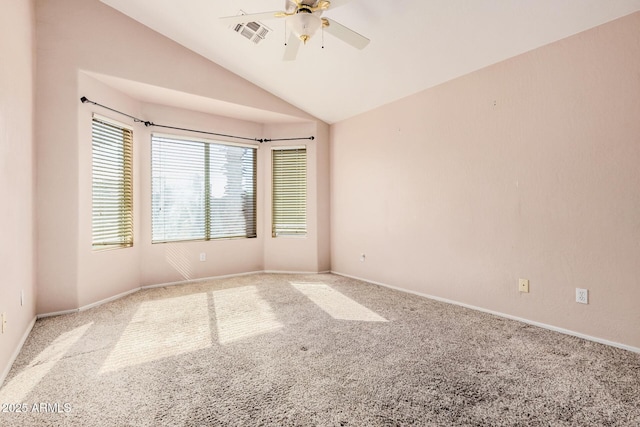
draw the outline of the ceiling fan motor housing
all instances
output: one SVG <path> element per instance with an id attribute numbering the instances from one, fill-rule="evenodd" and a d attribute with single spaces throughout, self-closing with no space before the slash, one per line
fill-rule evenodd
<path id="1" fill-rule="evenodd" d="M 322 21 L 320 17 L 314 14 L 312 9 L 306 5 L 300 5 L 295 13 L 287 18 L 291 26 L 293 31 L 305 44 L 311 37 L 322 25 Z"/>
<path id="2" fill-rule="evenodd" d="M 332 6 L 331 1 L 327 0 L 285 0 L 285 10 L 281 11 L 246 14 L 242 13 L 239 15 L 220 18 L 224 22 L 234 25 L 237 32 L 248 29 L 253 30 L 249 24 L 262 26 L 261 21 L 269 19 L 280 18 L 286 19 L 287 27 L 291 28 L 288 40 L 285 44 L 286 48 L 283 60 L 288 61 L 295 60 L 301 40 L 304 44 L 321 28 L 325 29 L 329 34 L 358 49 L 362 49 L 368 45 L 370 40 L 336 21 L 328 18 L 323 18 L 322 14 Z M 345 3 L 349 0 L 341 0 L 338 5 Z M 245 37 L 252 35 L 247 31 Z"/>

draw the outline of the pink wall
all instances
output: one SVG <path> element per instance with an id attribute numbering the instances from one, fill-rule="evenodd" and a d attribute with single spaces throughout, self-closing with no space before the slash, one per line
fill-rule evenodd
<path id="1" fill-rule="evenodd" d="M 138 244 L 142 251 L 141 276 L 141 285 L 149 285 L 248 272 L 262 271 L 263 245 L 264 233 L 259 233 L 256 239 L 238 239 L 204 242 L 193 242 L 158 244 L 151 244 L 151 141 L 151 132 L 186 135 L 182 132 L 142 127 L 139 133 L 141 150 L 140 165 L 141 176 L 140 183 L 141 205 L 142 209 L 139 216 L 141 237 Z M 142 104 L 142 113 L 144 117 L 153 117 L 155 122 L 170 125 L 220 133 L 254 137 L 261 135 L 263 126 L 258 123 L 219 117 L 206 114 L 149 104 Z M 257 205 L 258 213 L 264 209 L 264 198 L 259 196 L 263 193 L 264 183 L 259 179 L 257 191 L 258 196 Z M 206 253 L 206 262 L 199 261 L 199 253 Z M 260 231 L 264 227 L 258 217 L 257 227 Z M 259 161 L 263 152 L 257 144 Z M 197 134 L 193 136 L 220 139 Z"/>
<path id="2" fill-rule="evenodd" d="M 317 202 L 317 226 L 319 231 L 317 244 L 318 246 L 318 266 L 317 271 L 323 272 L 331 270 L 331 235 L 330 231 L 331 227 L 330 216 L 331 216 L 330 205 L 331 201 L 330 188 L 330 127 L 323 123 L 319 123 L 316 130 L 316 156 L 317 168 L 316 172 Z"/>
<path id="3" fill-rule="evenodd" d="M 275 141 L 263 144 L 261 181 L 268 183 L 264 193 L 266 207 L 263 211 L 265 244 L 264 267 L 265 271 L 285 271 L 318 272 L 329 270 L 329 245 L 322 245 L 329 234 L 329 229 L 325 211 L 329 205 L 329 193 L 323 190 L 328 184 L 329 165 L 328 160 L 329 143 L 328 136 L 328 125 L 321 123 L 311 123 L 307 124 L 293 124 L 286 126 L 267 125 L 264 130 L 266 138 L 271 139 L 314 136 L 316 140 L 284 141 Z M 271 230 L 272 219 L 271 204 L 271 148 L 283 146 L 305 146 L 307 151 L 307 222 L 308 230 L 306 237 L 272 237 Z"/>
<path id="4" fill-rule="evenodd" d="M 640 348 L 640 220 L 640 31 L 640 12 L 506 61 L 331 126 L 331 252 L 334 271 L 515 316 L 634 347 Z M 575 303 L 575 287 L 588 288 L 590 300 L 588 306 Z M 522 295 L 517 289 L 518 278 L 530 279 L 531 293 Z M 360 253 L 366 253 L 366 262 L 359 261 Z"/>
<path id="5" fill-rule="evenodd" d="M 304 122 L 307 127 L 327 126 L 302 111 L 101 3 L 97 0 L 37 1 L 37 98 L 38 188 L 37 199 L 38 231 L 38 313 L 48 313 L 81 307 L 145 285 L 264 270 L 265 252 L 276 248 L 265 248 L 263 233 L 258 239 L 150 245 L 150 131 L 156 131 L 137 124 L 134 129 L 134 239 L 134 247 L 122 250 L 95 252 L 91 251 L 91 170 L 90 127 L 91 113 L 96 112 L 117 120 L 127 120 L 103 109 L 78 102 L 81 96 L 159 123 L 223 133 L 260 137 L 264 131 L 262 123 L 243 121 L 186 110 L 158 105 L 142 102 L 95 79 L 96 74 L 167 89 L 177 94 L 191 94 L 257 110 L 289 116 L 292 122 Z M 285 243 L 283 250 L 301 256 L 317 269 L 319 262 L 317 225 L 313 226 L 315 236 L 303 250 L 292 249 L 294 242 Z M 270 125 L 271 131 L 289 137 L 297 125 Z M 265 210 L 267 183 L 259 181 L 258 196 L 259 210 Z M 328 180 L 328 163 L 323 160 L 324 179 Z M 207 262 L 198 261 L 201 252 L 207 253 Z M 323 259 L 328 258 L 329 247 L 325 245 Z M 308 263 L 298 267 L 306 272 Z M 268 227 L 258 222 L 263 231 Z"/>
<path id="6" fill-rule="evenodd" d="M 90 304 L 136 288 L 140 286 L 141 240 L 141 203 L 146 200 L 141 196 L 141 180 L 142 176 L 138 160 L 143 152 L 141 131 L 145 132 L 144 125 L 135 125 L 133 131 L 134 142 L 133 147 L 134 165 L 133 169 L 134 197 L 134 246 L 117 250 L 92 251 L 92 113 L 96 113 L 127 125 L 133 125 L 132 121 L 113 113 L 90 104 L 84 104 L 78 101 L 74 106 L 77 119 L 75 145 L 77 201 L 75 224 L 68 227 L 74 227 L 77 234 L 75 267 L 77 278 L 74 291 L 77 295 L 76 308 Z M 80 72 L 77 76 L 77 87 L 74 91 L 78 100 L 82 95 L 92 100 L 97 100 L 106 105 L 134 115 L 140 115 L 140 103 Z M 48 283 L 44 280 L 38 283 L 40 292 L 46 292 Z M 69 222 L 71 218 L 62 218 L 58 221 Z M 43 264 L 48 263 L 50 259 L 43 259 Z M 40 306 L 44 305 L 46 301 L 39 301 Z M 39 314 L 48 312 L 39 310 Z"/>
<path id="7" fill-rule="evenodd" d="M 7 373 L 16 349 L 35 317 L 34 241 L 35 237 L 34 208 L 34 174 L 35 170 L 33 122 L 34 118 L 34 32 L 35 26 L 33 1 L 1 1 L 0 6 L 0 208 L 0 313 L 5 313 L 7 320 L 5 333 L 0 335 L 0 386 Z M 24 305 L 21 305 L 21 295 L 24 291 Z"/>

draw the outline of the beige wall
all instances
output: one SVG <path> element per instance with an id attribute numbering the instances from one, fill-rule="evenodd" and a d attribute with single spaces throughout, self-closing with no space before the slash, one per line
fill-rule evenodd
<path id="1" fill-rule="evenodd" d="M 122 293 L 140 286 L 141 242 L 141 206 L 144 199 L 141 195 L 142 183 L 142 173 L 139 160 L 143 152 L 143 140 L 144 125 L 135 125 L 133 131 L 134 136 L 133 151 L 134 165 L 133 169 L 134 197 L 134 247 L 115 250 L 92 251 L 92 113 L 96 113 L 127 125 L 133 125 L 132 121 L 111 112 L 92 105 L 79 102 L 80 95 L 77 95 L 78 102 L 74 106 L 77 119 L 74 143 L 76 165 L 77 209 L 75 218 L 60 218 L 70 228 L 75 228 L 77 235 L 76 251 L 77 255 L 76 265 L 77 277 L 74 291 L 77 295 L 76 308 Z M 140 103 L 104 85 L 80 71 L 77 75 L 78 84 L 74 92 L 114 108 L 135 115 L 140 114 Z M 50 284 L 44 280 L 38 283 L 40 293 L 53 290 L 44 288 Z M 47 311 L 39 311 L 39 314 L 56 311 L 55 307 Z M 42 308 L 47 301 L 39 301 Z M 42 265 L 51 261 L 43 259 Z"/>
<path id="2" fill-rule="evenodd" d="M 263 213 L 265 243 L 264 266 L 265 271 L 323 272 L 329 270 L 329 245 L 325 243 L 329 236 L 328 209 L 329 205 L 328 182 L 329 165 L 328 158 L 329 145 L 328 134 L 328 125 L 320 122 L 304 124 L 293 124 L 285 126 L 266 125 L 264 131 L 267 139 L 291 138 L 303 138 L 314 136 L 315 140 L 277 141 L 264 143 L 261 178 L 267 185 L 264 194 L 266 208 Z M 271 229 L 272 219 L 271 203 L 272 197 L 270 184 L 271 180 L 271 148 L 282 146 L 305 146 L 307 150 L 307 222 L 308 228 L 306 237 L 272 237 Z"/>
<path id="3" fill-rule="evenodd" d="M 289 116 L 296 125 L 269 125 L 269 133 L 288 136 L 301 125 L 314 132 L 317 126 L 326 126 L 300 110 L 95 0 L 37 1 L 37 98 L 38 190 L 37 194 L 38 240 L 38 313 L 48 313 L 78 308 L 145 285 L 264 270 L 268 251 L 275 250 L 300 256 L 306 261 L 298 265 L 281 264 L 289 270 L 318 271 L 318 224 L 311 225 L 314 236 L 307 247 L 300 248 L 292 241 L 277 247 L 266 246 L 266 218 L 260 215 L 258 225 L 261 233 L 257 239 L 249 239 L 150 245 L 150 131 L 174 132 L 134 125 L 134 248 L 96 252 L 91 251 L 91 113 L 95 112 L 131 124 L 129 120 L 99 107 L 78 102 L 81 96 L 161 124 L 261 138 L 266 129 L 262 123 L 249 122 L 191 111 L 185 108 L 183 96 L 175 103 L 183 108 L 167 107 L 139 101 L 134 95 L 123 93 L 95 79 L 96 74 L 163 88 L 178 94 L 189 94 L 264 111 Z M 267 180 L 258 182 L 258 212 L 266 211 Z M 263 174 L 267 146 L 259 148 L 259 174 Z M 198 260 L 201 252 L 208 254 L 205 263 Z M 316 195 L 311 202 L 317 204 Z"/>
<path id="4" fill-rule="evenodd" d="M 302 142 L 309 146 L 309 191 L 310 212 L 309 223 L 310 235 L 305 239 L 273 239 L 270 235 L 271 212 L 270 207 L 271 188 L 270 149 L 274 143 L 254 144 L 258 150 L 257 217 L 258 237 L 253 239 L 225 239 L 218 241 L 151 244 L 151 136 L 154 132 L 210 138 L 215 140 L 237 142 L 227 138 L 145 126 L 97 106 L 78 103 L 78 168 L 79 172 L 78 263 L 78 280 L 76 285 L 80 307 L 142 286 L 267 270 L 288 271 L 318 271 L 318 227 L 315 206 L 319 205 L 315 189 L 317 185 L 317 140 Z M 91 145 L 81 143 L 91 139 L 91 113 L 97 113 L 133 126 L 134 132 L 134 247 L 120 250 L 91 251 Z M 155 123 L 204 131 L 252 137 L 284 138 L 316 135 L 316 123 L 266 125 L 137 101 L 82 72 L 79 76 L 79 94 L 142 118 L 152 118 Z M 201 253 L 205 253 L 206 261 L 198 260 Z M 329 147 L 326 138 L 322 143 L 324 147 Z M 328 163 L 324 162 L 324 170 L 328 172 Z M 328 236 L 328 229 L 322 232 Z"/>
<path id="5" fill-rule="evenodd" d="M 263 225 L 258 217 L 258 237 L 251 239 L 237 239 L 203 242 L 193 242 L 158 244 L 151 244 L 151 153 L 150 142 L 151 132 L 185 135 L 188 133 L 157 128 L 143 128 L 139 133 L 142 153 L 140 158 L 141 166 L 140 192 L 142 209 L 139 216 L 141 237 L 139 244 L 142 250 L 141 277 L 141 285 L 147 285 L 188 280 L 199 278 L 258 271 L 262 271 L 263 243 L 265 233 L 261 232 Z M 154 122 L 173 126 L 184 127 L 213 132 L 243 136 L 251 138 L 262 135 L 262 125 L 255 123 L 218 117 L 200 113 L 155 105 L 143 104 L 142 113 L 144 117 L 154 117 Z M 257 209 L 260 213 L 264 208 L 264 199 L 262 195 L 264 182 L 257 180 Z M 199 253 L 206 253 L 206 262 L 199 262 Z M 263 153 L 264 149 L 256 144 L 258 148 L 258 163 Z M 194 135 L 219 140 L 224 139 L 203 135 Z"/>
<path id="6" fill-rule="evenodd" d="M 316 155 L 317 169 L 316 173 L 317 197 L 317 215 L 318 239 L 317 243 L 318 247 L 318 266 L 317 271 L 324 272 L 331 270 L 331 239 L 330 205 L 331 201 L 330 188 L 330 127 L 323 123 L 318 123 L 316 130 Z"/>
<path id="7" fill-rule="evenodd" d="M 0 212 L 3 227 L 0 243 L 0 311 L 8 314 L 7 332 L 0 336 L 0 376 L 4 372 L 35 314 L 78 308 L 143 285 L 260 270 L 335 271 L 528 319 L 640 348 L 639 265 L 640 159 L 640 42 L 638 13 L 496 65 L 346 121 L 329 126 L 95 0 L 38 0 L 31 2 L 0 2 L 0 200 L 9 201 Z M 135 124 L 135 246 L 131 249 L 93 253 L 90 244 L 90 112 L 119 118 L 78 101 L 82 95 L 160 123 L 273 138 L 313 134 L 318 139 L 309 143 L 309 236 L 305 239 L 272 239 L 270 233 L 270 144 L 259 148 L 258 228 L 258 239 L 150 245 L 149 129 Z M 306 123 L 278 125 L 248 122 L 142 102 L 93 79 L 87 71 L 285 115 Z M 576 286 L 590 289 L 590 305 L 574 303 Z M 515 286 L 519 276 L 531 279 L 531 294 L 519 294 Z M 34 61 L 34 18 L 37 22 L 36 53 Z M 207 262 L 196 261 L 200 252 L 207 253 Z M 25 305 L 20 306 L 20 291 L 25 291 Z"/>
<path id="8" fill-rule="evenodd" d="M 332 126 L 331 131 L 331 219 L 332 267 L 334 271 L 515 316 L 634 347 L 640 348 L 640 118 L 640 12 L 506 61 Z M 575 287 L 588 288 L 590 300 L 588 306 L 575 303 Z M 530 279 L 531 292 L 523 295 L 517 291 L 518 278 Z M 360 253 L 366 253 L 366 262 L 359 261 Z"/>
<path id="9" fill-rule="evenodd" d="M 0 335 L 0 386 L 5 377 L 15 352 L 35 315 L 34 241 L 35 237 L 34 210 L 34 136 L 33 132 L 34 112 L 34 32 L 35 26 L 33 1 L 1 1 L 0 6 L 0 223 L 0 313 L 6 313 L 6 332 Z M 25 294 L 24 305 L 21 305 L 21 291 Z"/>

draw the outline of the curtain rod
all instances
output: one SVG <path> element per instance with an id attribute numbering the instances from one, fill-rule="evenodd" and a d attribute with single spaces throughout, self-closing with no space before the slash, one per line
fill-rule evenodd
<path id="1" fill-rule="evenodd" d="M 315 140 L 315 136 L 296 138 L 281 138 L 277 139 L 253 138 L 223 134 L 212 132 L 203 131 L 185 128 L 176 127 L 158 124 L 140 119 L 136 117 L 117 110 L 90 100 L 84 96 L 79 99 L 83 103 L 89 103 L 106 109 L 132 119 L 135 123 L 142 123 L 147 127 L 157 127 L 169 129 L 186 131 L 217 136 L 238 139 L 258 142 L 260 143 L 278 141 Z"/>

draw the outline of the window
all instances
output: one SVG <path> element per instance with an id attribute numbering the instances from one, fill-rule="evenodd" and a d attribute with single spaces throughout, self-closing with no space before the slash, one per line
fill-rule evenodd
<path id="1" fill-rule="evenodd" d="M 306 147 L 281 147 L 272 149 L 272 236 L 306 236 L 307 231 L 306 224 L 306 201 L 307 183 L 306 164 Z"/>
<path id="2" fill-rule="evenodd" d="M 92 243 L 93 249 L 107 249 L 121 247 L 129 247 L 133 245 L 132 149 L 133 141 L 132 130 L 118 123 L 94 114 L 92 122 Z"/>
<path id="3" fill-rule="evenodd" d="M 152 137 L 152 243 L 176 241 L 221 239 L 219 238 L 256 238 L 256 148 L 252 146 L 218 142 L 202 139 L 155 134 Z"/>

